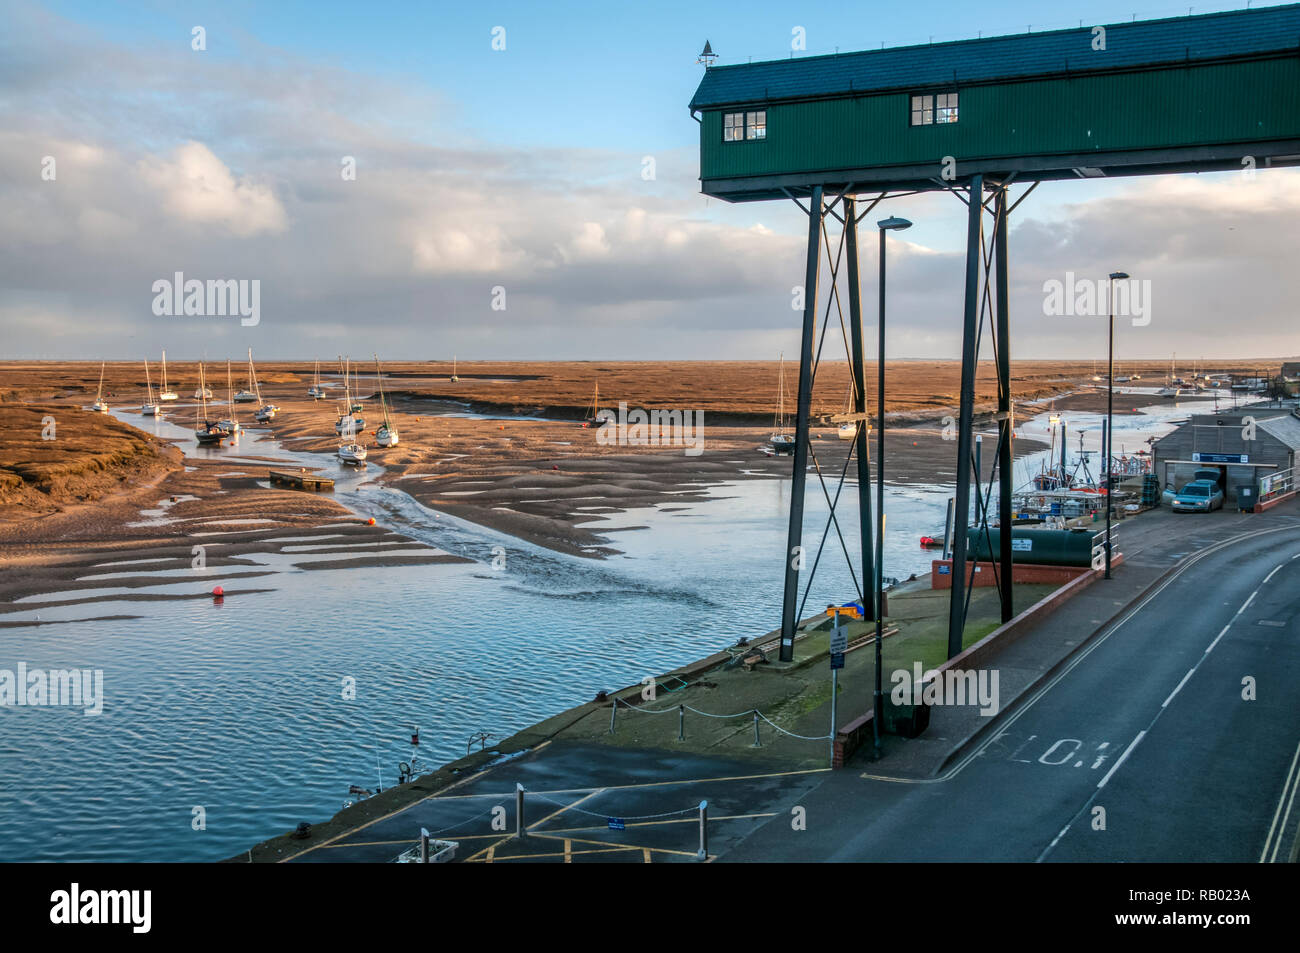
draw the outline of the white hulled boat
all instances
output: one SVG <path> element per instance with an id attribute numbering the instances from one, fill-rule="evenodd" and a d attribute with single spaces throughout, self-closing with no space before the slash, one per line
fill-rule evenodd
<path id="1" fill-rule="evenodd" d="M 157 417 L 162 416 L 163 412 L 160 403 L 155 401 L 152 386 L 147 359 L 143 363 L 146 372 L 147 390 L 147 396 L 146 401 L 142 406 L 140 411 L 143 416 L 152 416 Z"/>
<path id="2" fill-rule="evenodd" d="M 92 410 L 102 413 L 108 413 L 110 408 L 108 404 L 103 398 L 104 362 L 101 362 L 101 372 L 96 400 L 92 405 Z"/>
<path id="3" fill-rule="evenodd" d="M 161 388 L 158 397 L 159 402 L 168 402 L 178 400 L 178 394 L 167 386 L 166 363 L 165 350 L 162 351 L 162 375 Z"/>
<path id="4" fill-rule="evenodd" d="M 382 369 L 376 353 L 375 358 L 376 362 L 378 386 L 381 405 L 381 412 L 383 416 L 383 422 L 376 432 L 376 446 L 383 448 L 397 446 L 399 442 L 399 435 L 397 429 L 390 419 L 382 382 Z"/>

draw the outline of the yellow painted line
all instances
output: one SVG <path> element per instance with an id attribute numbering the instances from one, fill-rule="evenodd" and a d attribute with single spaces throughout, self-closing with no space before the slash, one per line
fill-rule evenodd
<path id="1" fill-rule="evenodd" d="M 486 859 L 486 863 L 492 863 L 494 859 L 496 844 L 488 848 Z"/>
<path id="2" fill-rule="evenodd" d="M 685 779 L 590 788 L 562 789 L 528 793 L 545 796 L 590 792 L 589 796 L 603 791 L 640 789 L 669 786 L 765 779 L 781 777 L 787 777 L 830 772 L 831 768 L 816 768 L 738 776 Z M 471 776 L 456 782 L 443 789 L 377 818 L 343 832 L 325 841 L 278 861 L 282 863 L 295 859 L 319 848 L 328 846 L 384 820 L 389 819 L 429 800 L 451 800 L 490 797 L 504 798 L 513 796 L 513 791 L 505 793 L 460 795 L 449 797 L 443 793 L 486 775 L 492 769 L 486 769 Z M 530 750 L 537 751 L 550 744 L 549 740 Z"/>
<path id="3" fill-rule="evenodd" d="M 345 849 L 353 847 L 370 846 L 403 845 L 412 845 L 414 841 L 410 838 L 403 839 L 360 842 L 351 842 L 344 844 L 323 844 L 319 846 L 324 849 Z M 491 834 L 469 835 L 453 835 L 444 839 L 455 840 L 461 842 L 473 839 L 482 839 L 501 838 L 499 833 Z M 414 842 L 419 842 L 417 837 Z"/>
<path id="4" fill-rule="evenodd" d="M 648 847 L 644 845 L 621 845 L 620 849 L 629 850 L 641 849 L 655 852 L 690 857 L 697 856 L 694 852 L 683 851 L 656 847 Z M 577 838 L 570 838 L 577 843 L 594 845 L 604 847 L 610 847 L 610 842 Z M 541 838 L 560 839 L 552 837 L 545 833 L 533 835 Z"/>
<path id="5" fill-rule="evenodd" d="M 572 839 L 564 839 L 564 862 L 567 864 L 572 862 L 573 851 L 572 848 Z"/>
<path id="6" fill-rule="evenodd" d="M 569 805 L 561 807 L 551 813 L 527 826 L 525 830 L 530 831 L 536 826 L 543 823 L 598 794 L 602 789 L 597 789 L 580 798 Z M 495 846 L 499 846 L 516 837 L 511 833 L 500 838 Z M 476 860 L 484 850 L 480 850 L 466 859 L 467 862 Z"/>
<path id="7" fill-rule="evenodd" d="M 652 862 L 652 858 L 651 851 L 646 848 L 642 848 L 643 854 L 643 862 L 648 864 Z"/>
<path id="8" fill-rule="evenodd" d="M 418 804 L 437 797 L 437 792 L 395 810 L 328 839 L 320 844 L 314 845 L 296 854 L 281 859 L 278 863 L 284 863 L 317 849 L 330 845 L 343 838 L 402 813 Z M 448 790 L 473 780 L 487 773 L 485 770 L 470 777 L 454 783 L 443 790 Z"/>
<path id="9" fill-rule="evenodd" d="M 638 827 L 647 827 L 670 824 L 698 824 L 698 816 L 662 820 L 646 821 L 625 824 L 627 828 Z M 776 816 L 779 812 L 766 812 L 740 815 L 710 816 L 708 822 L 746 819 L 769 818 Z M 544 832 L 552 835 L 565 833 L 603 830 L 607 828 L 598 824 L 585 827 L 550 829 Z"/>
<path id="10" fill-rule="evenodd" d="M 543 858 L 551 858 L 570 857 L 575 855 L 615 853 L 620 852 L 626 852 L 636 848 L 624 847 L 616 847 L 612 848 L 571 851 L 568 855 L 561 851 L 541 853 L 529 853 L 505 856 L 497 856 L 491 861 L 484 860 L 466 861 L 481 863 L 487 862 L 502 863 L 515 860 L 527 860 Z"/>

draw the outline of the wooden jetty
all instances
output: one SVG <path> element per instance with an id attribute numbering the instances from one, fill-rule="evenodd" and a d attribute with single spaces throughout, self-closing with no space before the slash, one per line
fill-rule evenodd
<path id="1" fill-rule="evenodd" d="M 312 491 L 332 491 L 334 487 L 334 479 L 316 476 L 304 470 L 295 471 L 277 470 L 269 470 L 269 476 L 271 484 Z"/>

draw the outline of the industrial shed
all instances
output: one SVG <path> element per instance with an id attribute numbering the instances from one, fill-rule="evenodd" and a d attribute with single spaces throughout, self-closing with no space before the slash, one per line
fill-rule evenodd
<path id="1" fill-rule="evenodd" d="M 1229 500 L 1236 500 L 1236 487 L 1246 484 L 1258 484 L 1260 479 L 1294 470 L 1300 450 L 1300 419 L 1294 411 L 1246 408 L 1228 413 L 1197 416 L 1153 444 L 1154 471 L 1164 487 L 1170 484 L 1177 490 L 1190 480 L 1197 469 L 1217 469 L 1220 474 L 1220 484 Z M 1254 440 L 1245 439 L 1254 421 Z"/>

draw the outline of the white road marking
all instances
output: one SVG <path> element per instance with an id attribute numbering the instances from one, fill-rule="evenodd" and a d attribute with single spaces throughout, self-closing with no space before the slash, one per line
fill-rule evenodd
<path id="1" fill-rule="evenodd" d="M 1195 667 L 1192 667 L 1186 674 L 1162 704 L 1161 709 L 1165 708 L 1181 689 L 1195 671 Z"/>
<path id="2" fill-rule="evenodd" d="M 1110 778 L 1119 768 L 1124 762 L 1132 751 L 1147 733 L 1145 729 L 1139 732 L 1139 733 L 1125 750 L 1110 770 L 1097 785 L 1098 789 L 1102 788 L 1106 785 Z"/>
<path id="3" fill-rule="evenodd" d="M 1280 844 L 1287 825 L 1284 820 L 1279 829 L 1279 821 L 1283 816 L 1283 803 L 1287 802 L 1285 817 L 1289 818 L 1294 803 L 1297 784 L 1297 765 L 1300 761 L 1300 747 L 1299 745 L 1287 774 L 1285 784 L 1276 809 L 1260 859 L 1261 863 L 1275 861 Z M 1276 837 L 1271 856 L 1269 850 L 1270 841 L 1272 843 L 1276 832 Z M 1287 789 L 1290 789 L 1290 796 L 1288 801 Z"/>
<path id="4" fill-rule="evenodd" d="M 1225 625 L 1218 635 L 1206 649 L 1204 654 L 1208 654 L 1217 644 L 1230 627 L 1231 623 Z"/>

